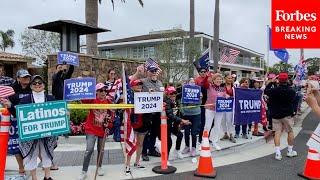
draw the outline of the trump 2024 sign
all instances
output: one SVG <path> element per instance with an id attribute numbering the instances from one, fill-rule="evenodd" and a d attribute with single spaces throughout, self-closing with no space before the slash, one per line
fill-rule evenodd
<path id="1" fill-rule="evenodd" d="M 271 24 L 272 32 L 271 49 L 294 48 L 320 48 L 320 0 L 272 0 L 272 9 L 271 13 L 272 25 Z"/>
<path id="2" fill-rule="evenodd" d="M 43 138 L 45 137 L 56 136 L 69 133 L 70 129 L 69 122 L 67 115 L 67 106 L 65 101 L 50 101 L 50 102 L 19 105 L 16 107 L 17 111 L 17 115 L 19 134 L 20 141 L 26 141 Z"/>

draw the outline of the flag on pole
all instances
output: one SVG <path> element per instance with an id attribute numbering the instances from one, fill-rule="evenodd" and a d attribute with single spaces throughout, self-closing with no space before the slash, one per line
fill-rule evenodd
<path id="1" fill-rule="evenodd" d="M 147 59 L 144 66 L 145 66 L 145 70 L 150 71 L 156 71 L 157 75 L 159 75 L 162 71 L 159 65 L 156 61 L 151 58 L 150 58 L 148 59 Z"/>
<path id="2" fill-rule="evenodd" d="M 135 151 L 136 149 L 135 142 L 135 138 L 132 126 L 131 125 L 130 115 L 132 111 L 131 109 L 126 109 L 124 112 L 124 118 L 123 125 L 121 128 L 121 141 L 125 143 L 126 153 L 131 156 Z M 130 104 L 134 104 L 133 93 L 133 92 L 130 86 L 130 81 L 126 73 L 124 68 L 124 64 L 122 64 L 123 87 L 124 101 L 125 103 Z"/>
<path id="3" fill-rule="evenodd" d="M 199 68 L 204 68 L 208 70 L 209 68 L 210 63 L 209 54 L 209 47 L 207 50 L 203 52 L 199 59 L 195 60 L 193 63 L 197 70 L 201 69 Z"/>
<path id="4" fill-rule="evenodd" d="M 285 49 L 274 49 L 271 47 L 272 41 L 271 28 L 269 28 L 269 47 L 270 51 L 273 51 L 275 56 L 281 60 L 283 62 L 288 63 L 289 58 L 289 54 L 287 50 Z"/>
<path id="5" fill-rule="evenodd" d="M 234 64 L 236 63 L 236 59 L 239 54 L 240 54 L 240 51 L 239 50 L 231 49 L 233 48 L 224 47 L 221 54 L 220 61 L 222 63 L 229 63 Z"/>

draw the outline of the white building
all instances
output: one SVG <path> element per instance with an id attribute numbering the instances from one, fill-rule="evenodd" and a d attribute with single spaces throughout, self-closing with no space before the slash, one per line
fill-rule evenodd
<path id="1" fill-rule="evenodd" d="M 156 31 L 150 32 L 149 34 L 118 39 L 100 42 L 98 44 L 99 56 L 103 57 L 112 58 L 120 58 L 129 59 L 144 60 L 150 57 L 155 58 L 156 53 L 158 45 L 167 40 L 163 35 L 166 34 L 175 32 L 180 31 L 186 34 L 189 33 L 180 29 L 172 29 L 174 30 Z M 226 46 L 240 51 L 240 53 L 235 64 L 231 64 L 227 63 L 223 64 L 219 62 L 222 71 L 230 71 L 233 73 L 237 74 L 239 78 L 243 77 L 247 77 L 258 76 L 262 74 L 264 70 L 263 63 L 264 54 L 255 51 L 235 44 L 224 40 L 220 39 L 220 49 Z M 195 38 L 200 40 L 199 46 L 200 52 L 204 51 L 209 47 L 209 43 L 213 40 L 213 37 L 207 34 L 200 32 L 195 32 Z M 185 43 L 181 44 L 182 51 L 184 51 L 184 44 Z M 85 47 L 82 47 L 80 51 L 85 52 Z M 185 59 L 181 62 L 187 62 L 186 58 L 183 56 L 181 57 Z"/>

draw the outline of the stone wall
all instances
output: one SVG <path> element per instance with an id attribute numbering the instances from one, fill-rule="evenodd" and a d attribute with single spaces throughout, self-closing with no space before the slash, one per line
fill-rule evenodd
<path id="1" fill-rule="evenodd" d="M 107 71 L 112 68 L 116 70 L 117 77 L 121 79 L 122 63 L 126 64 L 125 65 L 125 67 L 129 75 L 135 73 L 136 69 L 136 67 L 142 63 L 142 62 L 130 60 L 113 59 L 109 59 L 80 54 L 79 57 L 80 61 L 80 65 L 79 67 L 75 67 L 75 70 L 72 77 L 85 77 L 83 76 L 90 77 L 96 77 L 98 83 L 99 82 L 105 82 L 107 78 Z M 52 80 L 52 76 L 55 72 L 57 63 L 57 56 L 58 55 L 54 54 L 52 55 L 48 55 L 48 87 L 50 93 L 51 91 Z"/>

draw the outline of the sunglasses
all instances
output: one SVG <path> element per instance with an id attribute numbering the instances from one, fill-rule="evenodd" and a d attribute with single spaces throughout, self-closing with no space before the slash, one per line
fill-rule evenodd
<path id="1" fill-rule="evenodd" d="M 33 85 L 42 85 L 44 83 L 40 81 L 36 81 L 31 84 Z"/>
<path id="2" fill-rule="evenodd" d="M 155 73 L 159 70 L 155 69 L 152 69 L 154 70 L 151 70 L 148 72 Z"/>
<path id="3" fill-rule="evenodd" d="M 102 92 L 108 92 L 108 90 L 104 89 L 100 89 L 98 90 L 96 91 L 101 93 Z"/>
<path id="4" fill-rule="evenodd" d="M 200 71 L 200 73 L 206 73 L 206 71 Z"/>

